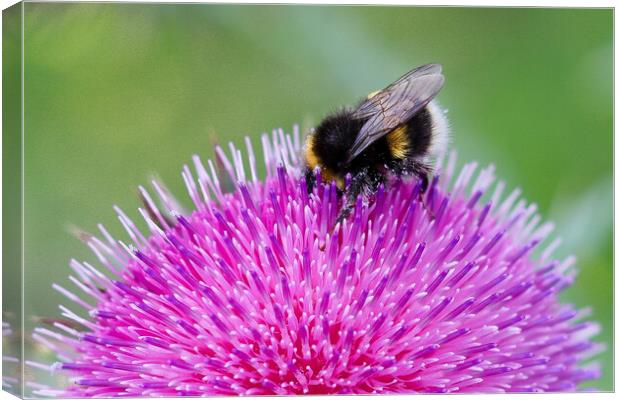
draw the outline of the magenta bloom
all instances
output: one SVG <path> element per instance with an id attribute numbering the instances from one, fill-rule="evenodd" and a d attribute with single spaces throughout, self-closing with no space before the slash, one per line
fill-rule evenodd
<path id="1" fill-rule="evenodd" d="M 546 242 L 552 225 L 541 224 L 534 205 L 527 205 L 516 190 L 502 200 L 502 182 L 494 186 L 493 167 L 476 172 L 476 164 L 467 164 L 453 180 L 454 156 L 446 163 L 419 202 L 420 185 L 415 181 L 393 182 L 366 205 L 359 201 L 354 213 L 344 224 L 333 229 L 340 205 L 335 185 L 320 184 L 309 196 L 301 172 L 299 135 L 286 136 L 280 131 L 263 141 L 267 178 L 258 181 L 253 150 L 247 141 L 247 160 L 232 146 L 232 162 L 218 149 L 224 167 L 239 184 L 231 193 L 224 193 L 210 160 L 206 169 L 196 156 L 193 174 L 186 165 L 182 174 L 196 210 L 185 214 L 160 184 L 154 183 L 162 208 L 142 189 L 146 207 L 141 212 L 152 232 L 143 235 L 122 211 L 116 210 L 134 245 L 117 242 L 100 226 L 102 237 L 84 236 L 102 266 L 116 276 L 108 279 L 94 265 L 71 261 L 80 295 L 58 286 L 77 310 L 62 307 L 63 315 L 84 327 L 80 330 L 58 322 L 55 331 L 39 328 L 35 336 L 54 348 L 61 360 L 49 369 L 70 376 L 72 383 L 65 389 L 39 389 L 38 394 L 68 396 L 168 396 L 357 393 L 573 391 L 582 382 L 599 376 L 596 364 L 584 367 L 581 363 L 601 349 L 589 340 L 599 330 L 596 324 L 578 321 L 586 315 L 558 302 L 558 293 L 573 282 L 573 257 L 560 262 L 550 257 L 558 242 Z M 86 309 L 91 318 L 82 318 L 78 308 Z"/>

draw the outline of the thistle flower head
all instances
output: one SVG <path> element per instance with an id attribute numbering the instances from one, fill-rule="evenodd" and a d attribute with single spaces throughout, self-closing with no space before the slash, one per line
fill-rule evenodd
<path id="1" fill-rule="evenodd" d="M 301 172 L 299 133 L 289 136 L 279 131 L 262 139 L 267 177 L 259 182 L 254 152 L 247 140 L 247 159 L 232 145 L 232 159 L 217 150 L 222 167 L 238 184 L 227 194 L 213 162 L 204 165 L 194 156 L 194 171 L 185 165 L 182 175 L 195 209 L 191 213 L 183 212 L 161 184 L 153 183 L 163 208 L 141 187 L 145 208 L 140 210 L 151 231 L 143 234 L 119 208 L 117 213 L 133 244 L 117 241 L 100 225 L 101 237 L 83 236 L 99 261 L 98 266 L 72 260 L 74 291 L 55 285 L 74 304 L 60 307 L 64 316 L 81 326 L 80 330 L 58 321 L 53 329 L 37 328 L 35 336 L 57 352 L 60 360 L 49 369 L 70 376 L 72 383 L 63 389 L 40 389 L 37 393 L 62 397 L 382 393 L 569 391 L 598 375 L 597 365 L 582 367 L 583 362 L 601 349 L 589 339 L 598 329 L 596 324 L 578 321 L 587 313 L 559 303 L 557 294 L 574 281 L 573 258 L 558 261 L 551 256 L 559 241 L 546 242 L 552 225 L 540 223 L 535 207 L 519 199 L 519 190 L 503 197 L 503 183 L 494 184 L 493 167 L 479 170 L 474 162 L 454 174 L 455 157 L 450 157 L 422 195 L 417 180 L 393 181 L 368 202 L 359 201 L 351 218 L 333 228 L 341 205 L 335 184 L 320 182 L 309 195 Z M 114 275 L 111 279 L 100 271 L 101 267 Z"/>

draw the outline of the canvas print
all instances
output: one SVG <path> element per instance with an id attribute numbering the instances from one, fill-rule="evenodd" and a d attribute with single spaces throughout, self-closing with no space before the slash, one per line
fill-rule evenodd
<path id="1" fill-rule="evenodd" d="M 297 395 L 430 394 L 613 391 L 613 177 L 612 9 L 269 5 L 24 2 L 3 10 L 3 389 L 21 397 L 48 398 Z"/>

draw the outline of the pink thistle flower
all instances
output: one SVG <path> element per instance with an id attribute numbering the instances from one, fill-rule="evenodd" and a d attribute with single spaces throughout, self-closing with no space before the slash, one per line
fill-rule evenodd
<path id="1" fill-rule="evenodd" d="M 61 361 L 48 368 L 71 377 L 72 383 L 63 389 L 39 389 L 37 394 L 69 397 L 242 395 L 295 394 L 573 391 L 582 382 L 598 377 L 598 365 L 580 366 L 601 348 L 589 340 L 599 329 L 591 322 L 576 322 L 588 314 L 558 302 L 558 293 L 571 284 L 575 275 L 572 256 L 562 261 L 551 259 L 558 240 L 542 246 L 553 227 L 549 223 L 541 224 L 534 205 L 527 205 L 516 190 L 502 200 L 503 182 L 494 186 L 493 166 L 476 173 L 476 163 L 465 165 L 453 180 L 455 157 L 450 157 L 419 202 L 420 183 L 413 181 L 393 182 L 367 204 L 360 200 L 350 218 L 334 228 L 340 205 L 335 184 L 319 184 L 310 195 L 301 174 L 300 143 L 297 129 L 292 137 L 278 131 L 262 138 L 267 177 L 259 182 L 253 148 L 246 139 L 248 158 L 231 144 L 232 162 L 219 147 L 217 153 L 224 170 L 238 183 L 232 193 L 225 193 L 212 161 L 205 166 L 194 156 L 194 173 L 185 165 L 182 175 L 196 210 L 184 213 L 160 183 L 152 182 L 163 206 L 159 208 L 146 190 L 140 188 L 146 207 L 140 211 L 151 231 L 145 236 L 119 208 L 118 215 L 134 245 L 114 240 L 101 225 L 101 237 L 82 235 L 112 279 L 87 262 L 71 261 L 72 281 L 80 290 L 80 295 L 59 286 L 54 286 L 91 317 L 61 305 L 63 316 L 83 326 L 80 330 L 58 321 L 55 329 L 37 328 L 35 336 L 54 349 Z"/>

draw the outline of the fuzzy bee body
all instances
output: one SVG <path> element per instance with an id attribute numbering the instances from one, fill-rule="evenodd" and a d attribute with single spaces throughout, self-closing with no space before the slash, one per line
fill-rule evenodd
<path id="1" fill-rule="evenodd" d="M 339 189 L 346 194 L 347 201 L 341 212 L 338 220 L 346 218 L 359 194 L 365 197 L 374 194 L 390 173 L 399 177 L 409 175 L 416 176 L 426 183 L 432 168 L 432 157 L 442 151 L 448 139 L 448 125 L 443 110 L 432 100 L 444 83 L 440 65 L 429 64 L 411 71 L 383 90 L 372 93 L 354 109 L 343 109 L 324 118 L 318 126 L 307 136 L 305 149 L 306 175 L 309 191 L 314 185 L 314 169 L 320 168 L 322 181 L 335 181 Z M 345 188 L 345 178 L 349 173 L 351 177 L 350 185 Z"/>

